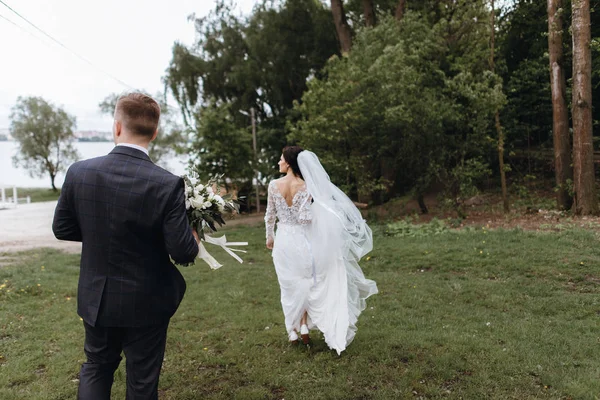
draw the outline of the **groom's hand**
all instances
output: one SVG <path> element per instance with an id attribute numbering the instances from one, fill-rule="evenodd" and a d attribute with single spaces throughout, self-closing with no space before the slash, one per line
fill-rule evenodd
<path id="1" fill-rule="evenodd" d="M 192 234 L 194 237 L 197 243 L 200 243 L 200 239 L 196 230 L 192 228 Z"/>

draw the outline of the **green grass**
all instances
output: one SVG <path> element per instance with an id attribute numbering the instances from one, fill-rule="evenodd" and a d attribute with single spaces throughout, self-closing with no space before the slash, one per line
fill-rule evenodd
<path id="1" fill-rule="evenodd" d="M 60 194 L 60 189 L 53 191 L 52 189 L 42 188 L 17 188 L 17 194 L 18 198 L 24 198 L 30 195 L 31 199 L 31 202 L 37 202 L 52 201 L 57 200 Z M 12 188 L 7 188 L 7 196 L 12 197 Z"/>
<path id="2" fill-rule="evenodd" d="M 366 275 L 378 282 L 380 293 L 369 300 L 367 308 L 360 318 L 357 338 L 340 357 L 328 350 L 319 334 L 310 348 L 288 345 L 279 302 L 279 289 L 269 254 L 264 248 L 262 227 L 238 227 L 226 232 L 229 240 L 249 240 L 251 244 L 243 265 L 235 264 L 222 251 L 214 251 L 215 258 L 228 263 L 217 272 L 200 263 L 183 271 L 188 283 L 187 295 L 170 326 L 166 357 L 160 383 L 161 399 L 470 399 L 595 399 L 600 393 L 600 248 L 596 234 L 582 230 L 556 233 L 538 233 L 476 229 L 415 237 L 386 237 L 376 228 L 375 249 L 363 266 Z M 0 269 L 0 317 L 0 398 L 4 400 L 23 399 L 73 399 L 76 391 L 78 369 L 83 360 L 83 328 L 75 307 L 78 257 L 48 250 L 19 254 L 17 263 Z M 125 376 L 123 364 L 115 376 L 114 399 L 124 398 Z"/>

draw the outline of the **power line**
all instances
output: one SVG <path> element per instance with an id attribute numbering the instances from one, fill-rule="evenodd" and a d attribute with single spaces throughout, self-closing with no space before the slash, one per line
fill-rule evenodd
<path id="1" fill-rule="evenodd" d="M 14 22 L 12 21 L 0 14 L 0 18 L 1 18 L 15 26 L 21 29 L 24 29 L 18 25 Z"/>
<path id="2" fill-rule="evenodd" d="M 26 22 L 38 31 L 58 45 L 89 65 L 93 67 L 115 81 L 128 88 L 135 91 L 139 91 L 140 90 L 135 88 L 101 68 L 97 66 L 92 62 L 83 56 L 72 50 L 49 34 L 37 26 L 11 7 L 2 0 L 0 0 L 0 4 L 4 5 L 8 9 L 20 18 Z M 49 45 L 47 42 L 13 21 L 0 14 L 0 18 L 1 18 L 13 25 L 46 44 Z M 180 108 L 172 106 L 166 102 L 166 97 L 164 105 L 169 109 L 178 110 Z"/>
<path id="3" fill-rule="evenodd" d="M 103 69 L 97 66 L 89 60 L 83 56 L 71 49 L 55 38 L 37 26 L 19 13 L 7 4 L 2 0 L 0 0 L 0 4 L 4 5 L 5 7 L 45 36 L 81 60 L 85 62 L 119 83 L 124 86 L 136 91 L 136 89 Z M 12 24 L 19 27 L 17 24 L 11 21 L 4 17 L 1 17 L 6 20 Z M 22 27 L 19 28 L 23 29 Z"/>
<path id="4" fill-rule="evenodd" d="M 23 31 L 25 33 L 46 45 L 49 45 L 49 43 L 43 39 L 41 37 L 37 36 L 28 30 L 6 17 L 0 14 L 0 19 L 2 19 Z"/>

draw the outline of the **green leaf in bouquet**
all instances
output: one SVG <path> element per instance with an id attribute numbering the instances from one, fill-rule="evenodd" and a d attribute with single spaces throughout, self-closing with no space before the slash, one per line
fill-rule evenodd
<path id="1" fill-rule="evenodd" d="M 207 215 L 206 214 L 204 221 L 212 230 L 216 232 L 217 230 L 215 226 L 215 222 L 213 218 Z"/>
<path id="2" fill-rule="evenodd" d="M 226 224 L 221 214 L 215 214 L 215 216 L 214 217 L 216 222 L 221 226 Z"/>
<path id="3" fill-rule="evenodd" d="M 200 210 L 194 210 L 194 212 L 192 214 L 194 219 L 203 219 L 203 212 Z"/>

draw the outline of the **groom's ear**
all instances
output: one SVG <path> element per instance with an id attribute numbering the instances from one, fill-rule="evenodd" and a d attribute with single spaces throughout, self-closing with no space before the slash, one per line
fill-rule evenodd
<path id="1" fill-rule="evenodd" d="M 122 132 L 122 124 L 119 120 L 115 120 L 114 125 L 114 129 L 115 137 L 117 137 L 121 136 Z"/>
<path id="2" fill-rule="evenodd" d="M 155 140 L 158 134 L 158 128 L 154 133 L 150 140 L 151 142 Z"/>

